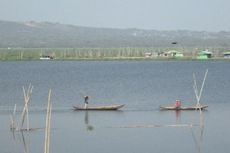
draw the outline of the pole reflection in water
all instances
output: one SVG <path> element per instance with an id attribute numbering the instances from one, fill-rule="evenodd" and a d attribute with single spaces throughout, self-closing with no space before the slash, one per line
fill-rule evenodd
<path id="1" fill-rule="evenodd" d="M 29 148 L 27 143 L 26 142 L 23 131 L 22 130 L 21 135 L 23 143 L 24 153 L 29 153 Z"/>
<path id="2" fill-rule="evenodd" d="M 193 139 L 195 143 L 195 145 L 197 149 L 198 153 L 202 153 L 202 144 L 203 140 L 204 126 L 204 115 L 202 111 L 200 113 L 200 123 L 199 125 L 198 136 L 196 132 L 195 134 L 194 131 L 191 127 L 191 131 Z"/>
<path id="3" fill-rule="evenodd" d="M 23 146 L 23 149 L 24 153 L 29 153 L 29 148 L 28 144 L 24 135 L 24 132 L 22 131 L 18 132 L 20 133 L 15 133 L 15 130 L 10 131 L 12 132 L 13 136 L 13 139 L 17 144 L 18 142 L 16 138 L 19 138 L 19 143 L 21 144 L 22 142 Z"/>

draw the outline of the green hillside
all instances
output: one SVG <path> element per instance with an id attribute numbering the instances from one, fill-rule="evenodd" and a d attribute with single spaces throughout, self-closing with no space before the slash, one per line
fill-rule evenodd
<path id="1" fill-rule="evenodd" d="M 18 22 L 0 21 L 0 48 L 91 48 L 134 47 L 154 47 L 152 48 L 161 47 L 172 47 L 171 42 L 175 41 L 179 43 L 173 46 L 180 47 L 205 48 L 209 47 L 220 48 L 230 48 L 230 32 L 223 31 L 221 32 L 190 31 L 186 30 L 170 31 L 144 30 L 140 29 L 122 29 L 102 28 L 84 27 L 71 25 L 67 25 L 58 23 L 42 22 Z"/>

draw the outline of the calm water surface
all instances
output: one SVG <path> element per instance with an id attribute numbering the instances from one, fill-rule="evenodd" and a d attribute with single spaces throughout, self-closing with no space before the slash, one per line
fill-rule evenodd
<path id="1" fill-rule="evenodd" d="M 230 149 L 230 133 L 229 128 L 230 124 L 229 120 L 230 112 L 230 75 L 229 62 L 215 61 L 202 62 L 194 61 L 95 61 L 88 62 L 63 61 L 26 61 L 22 62 L 0 62 L 0 119 L 1 123 L 0 130 L 0 153 L 22 153 L 26 152 L 35 153 L 39 153 L 44 152 L 44 143 L 45 109 L 47 105 L 48 90 L 52 88 L 52 97 L 53 107 L 51 137 L 51 152 L 56 153 L 167 153 L 227 153 Z M 20 133 L 20 132 L 13 133 L 9 130 L 10 118 L 10 114 L 13 110 L 14 104 L 17 104 L 17 118 L 18 120 L 24 103 L 23 98 L 22 86 L 28 86 L 30 82 L 34 87 L 30 105 L 30 126 L 42 129 L 36 131 Z M 192 73 L 196 73 L 199 88 L 200 86 L 206 69 L 209 69 L 209 71 L 201 100 L 201 103 L 209 105 L 208 111 L 203 112 L 200 116 L 199 111 L 183 111 L 179 112 L 169 111 L 159 111 L 159 105 L 174 103 L 175 99 L 180 99 L 183 105 L 190 105 L 197 104 L 193 90 L 193 80 Z M 83 105 L 82 95 L 86 94 L 90 96 L 90 104 L 125 104 L 121 111 L 103 112 L 94 111 L 92 112 L 81 112 L 72 111 L 72 105 Z"/>

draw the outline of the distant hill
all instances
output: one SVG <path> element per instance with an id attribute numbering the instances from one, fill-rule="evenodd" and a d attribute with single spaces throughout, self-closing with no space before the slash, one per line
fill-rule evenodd
<path id="1" fill-rule="evenodd" d="M 0 48 L 16 47 L 31 48 L 80 48 L 84 47 L 88 48 L 101 47 L 111 48 L 112 47 L 172 47 L 172 42 L 179 42 L 175 45 L 183 47 L 211 47 L 226 48 L 230 47 L 230 32 L 225 31 L 217 32 L 193 31 L 184 30 L 172 31 L 143 30 L 141 29 L 122 29 L 102 28 L 84 27 L 57 23 L 43 22 L 36 22 L 32 21 L 28 22 L 20 22 L 0 21 Z"/>

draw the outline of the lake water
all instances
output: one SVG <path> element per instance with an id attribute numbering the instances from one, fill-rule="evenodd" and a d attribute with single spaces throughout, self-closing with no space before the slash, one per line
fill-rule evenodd
<path id="1" fill-rule="evenodd" d="M 223 61 L 106 61 L 22 61 L 18 62 L 0 62 L 0 119 L 1 123 L 0 128 L 0 153 L 39 153 L 44 152 L 44 134 L 45 118 L 48 94 L 48 90 L 52 88 L 52 101 L 53 105 L 51 129 L 51 153 L 58 153 L 173 153 L 227 153 L 230 149 L 230 124 L 229 120 L 230 112 L 230 63 Z M 17 104 L 17 120 L 19 120 L 21 111 L 24 104 L 22 86 L 28 87 L 30 83 L 34 86 L 30 104 L 30 127 L 42 129 L 34 131 L 21 133 L 19 132 L 12 133 L 9 128 L 10 122 L 10 115 L 12 112 L 15 104 Z M 208 110 L 204 111 L 200 115 L 199 111 L 160 111 L 159 106 L 174 103 L 176 99 L 180 99 L 183 105 L 193 105 L 197 103 L 193 89 L 193 73 L 195 73 L 200 88 L 206 68 L 209 70 L 200 103 L 209 105 Z M 89 103 L 95 105 L 126 104 L 120 111 L 105 111 L 107 112 L 93 111 L 86 112 L 72 110 L 72 105 L 83 105 L 83 100 L 82 95 L 90 95 Z"/>

